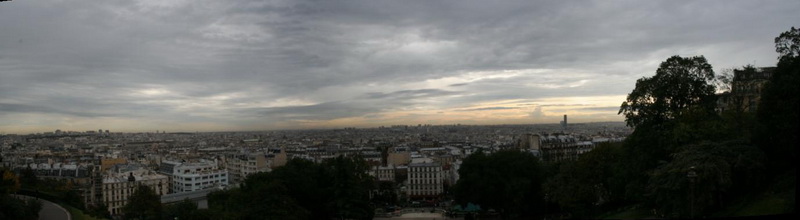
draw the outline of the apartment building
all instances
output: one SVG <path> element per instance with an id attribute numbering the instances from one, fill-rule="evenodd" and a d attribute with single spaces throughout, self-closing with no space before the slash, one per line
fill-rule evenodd
<path id="1" fill-rule="evenodd" d="M 227 186 L 229 182 L 228 171 L 218 167 L 215 161 L 202 160 L 197 162 L 184 162 L 174 166 L 171 176 L 171 190 L 175 193 L 196 191 L 219 186 Z"/>
<path id="2" fill-rule="evenodd" d="M 229 175 L 228 183 L 241 183 L 248 175 L 260 172 L 269 172 L 270 170 L 268 162 L 266 156 L 262 153 L 250 153 L 248 154 L 239 154 L 229 155 L 224 158 L 225 168 Z"/>
<path id="3" fill-rule="evenodd" d="M 443 192 L 443 179 L 444 179 L 442 167 L 439 163 L 412 163 L 408 165 L 408 176 L 407 193 L 410 198 L 419 198 L 428 199 L 440 196 Z"/>
<path id="4" fill-rule="evenodd" d="M 387 181 L 394 182 L 395 180 L 395 169 L 397 169 L 393 166 L 374 166 L 372 172 L 369 172 L 379 181 Z"/>
<path id="5" fill-rule="evenodd" d="M 167 176 L 143 168 L 127 169 L 131 167 L 121 168 L 123 169 L 110 170 L 105 174 L 102 180 L 102 185 L 101 192 L 94 193 L 102 193 L 103 203 L 107 205 L 109 212 L 113 215 L 117 215 L 122 213 L 122 209 L 127 203 L 129 198 L 134 192 L 137 186 L 141 185 L 145 185 L 151 188 L 159 196 L 167 194 L 169 190 L 169 181 Z"/>

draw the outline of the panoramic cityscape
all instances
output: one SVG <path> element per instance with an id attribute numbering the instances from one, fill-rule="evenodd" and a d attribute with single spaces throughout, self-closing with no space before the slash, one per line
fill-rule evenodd
<path id="1" fill-rule="evenodd" d="M 583 2 L 537 1 L 484 2 L 480 1 L 214 1 L 208 0 L 60 1 L 0 0 L 0 219 L 592 219 L 789 217 L 795 214 L 797 133 L 800 108 L 800 1 L 706 1 L 587 1 Z"/>

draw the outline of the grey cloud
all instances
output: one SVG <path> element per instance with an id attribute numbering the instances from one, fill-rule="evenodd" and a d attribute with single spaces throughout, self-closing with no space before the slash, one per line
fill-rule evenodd
<path id="1" fill-rule="evenodd" d="M 611 112 L 615 112 L 619 111 L 620 107 L 618 106 L 604 106 L 602 107 L 589 107 L 579 108 L 580 110 L 593 111 L 600 111 Z"/>
<path id="2" fill-rule="evenodd" d="M 255 113 L 261 116 L 286 120 L 326 120 L 350 117 L 360 116 L 371 113 L 377 112 L 381 108 L 376 106 L 368 106 L 351 104 L 340 102 L 327 102 L 313 105 L 261 108 L 247 109 L 246 111 Z"/>
<path id="3" fill-rule="evenodd" d="M 22 104 L 0 103 L 0 112 L 11 113 L 36 113 L 57 114 L 61 114 L 74 116 L 87 117 L 101 117 L 116 116 L 110 114 L 89 112 L 77 111 L 73 111 L 62 109 L 43 106 L 28 105 Z"/>
<path id="4" fill-rule="evenodd" d="M 367 93 L 366 96 L 368 98 L 375 99 L 390 98 L 399 99 L 422 98 L 426 98 L 459 94 L 459 92 L 453 91 L 449 91 L 437 89 L 421 89 L 417 90 L 405 90 L 397 91 L 386 93 L 377 92 Z"/>
<path id="5" fill-rule="evenodd" d="M 538 106 L 547 107 L 555 107 L 553 106 L 560 107 L 564 107 L 581 106 L 591 106 L 588 104 L 543 104 L 545 105 L 540 105 Z M 586 108 L 581 108 L 584 109 Z"/>
<path id="6" fill-rule="evenodd" d="M 367 118 L 376 118 L 380 112 L 384 111 L 401 109 L 409 105 L 413 105 L 418 102 L 418 99 L 432 98 L 456 94 L 459 92 L 434 89 L 421 89 L 419 90 L 403 90 L 385 93 L 378 92 L 366 93 L 363 97 L 350 100 L 326 102 L 317 104 L 279 107 L 255 108 L 251 108 L 240 110 L 243 114 L 251 116 L 261 116 L 277 120 L 327 120 L 351 117 L 358 117 L 363 116 Z"/>
<path id="7" fill-rule="evenodd" d="M 659 62 L 671 55 L 705 55 L 716 68 L 744 65 L 757 59 L 759 65 L 774 65 L 775 57 L 771 39 L 794 24 L 800 17 L 795 11 L 800 5 L 798 1 L 757 2 L 753 1 L 649 2 L 617 1 L 555 2 L 507 1 L 502 2 L 464 1 L 454 4 L 431 1 L 222 1 L 204 0 L 171 2 L 155 1 L 78 1 L 11 1 L 0 6 L 0 103 L 26 103 L 26 107 L 5 105 L 6 112 L 19 108 L 86 117 L 108 115 L 236 124 L 241 117 L 262 116 L 258 121 L 317 120 L 363 116 L 378 117 L 384 113 L 404 108 L 459 109 L 479 103 L 513 99 L 532 100 L 557 97 L 615 95 L 626 95 L 639 77 L 653 74 Z M 523 69 L 547 70 L 512 77 L 483 79 L 445 84 L 446 88 L 415 87 L 433 79 L 457 78 L 468 72 L 514 70 Z M 290 99 L 319 104 L 307 106 L 260 108 L 261 104 L 281 99 Z M 171 93 L 157 96 L 135 96 L 130 93 L 151 88 L 163 88 Z M 205 108 L 184 106 L 221 96 L 231 96 Z M 330 88 L 341 88 L 331 95 Z"/>
<path id="8" fill-rule="evenodd" d="M 518 109 L 520 108 L 516 107 L 485 107 L 483 108 L 477 108 L 458 110 L 459 111 L 483 111 L 498 110 Z"/>

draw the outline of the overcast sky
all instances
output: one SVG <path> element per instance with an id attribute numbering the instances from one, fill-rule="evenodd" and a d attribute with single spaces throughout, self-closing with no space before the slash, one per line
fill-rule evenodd
<path id="1" fill-rule="evenodd" d="M 158 131 L 221 131 L 310 128 L 365 127 L 401 124 L 459 124 L 557 123 L 567 113 L 571 122 L 622 121 L 617 109 L 639 78 L 653 75 L 659 63 L 673 55 L 689 56 L 704 55 L 717 71 L 742 65 L 773 66 L 777 62 L 772 39 L 793 26 L 800 26 L 800 1 L 472 1 L 382 1 L 120 0 L 16 0 L 0 3 L 0 134 L 67 130 Z"/>

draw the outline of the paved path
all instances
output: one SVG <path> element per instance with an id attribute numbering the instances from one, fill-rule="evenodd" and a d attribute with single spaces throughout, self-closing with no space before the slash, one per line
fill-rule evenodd
<path id="1" fill-rule="evenodd" d="M 70 216 L 68 211 L 59 205 L 46 200 L 40 199 L 39 200 L 42 204 L 42 208 L 39 213 L 39 220 L 71 220 L 71 216 Z M 16 196 L 27 199 L 32 197 L 21 195 Z"/>
<path id="2" fill-rule="evenodd" d="M 448 218 L 444 216 L 440 213 L 432 213 L 428 211 L 431 209 L 419 209 L 413 211 L 420 211 L 418 212 L 411 212 L 403 214 L 399 216 L 394 217 L 378 218 L 373 218 L 379 220 L 402 219 L 412 219 L 429 220 L 458 219 L 462 219 L 460 218 Z"/>

